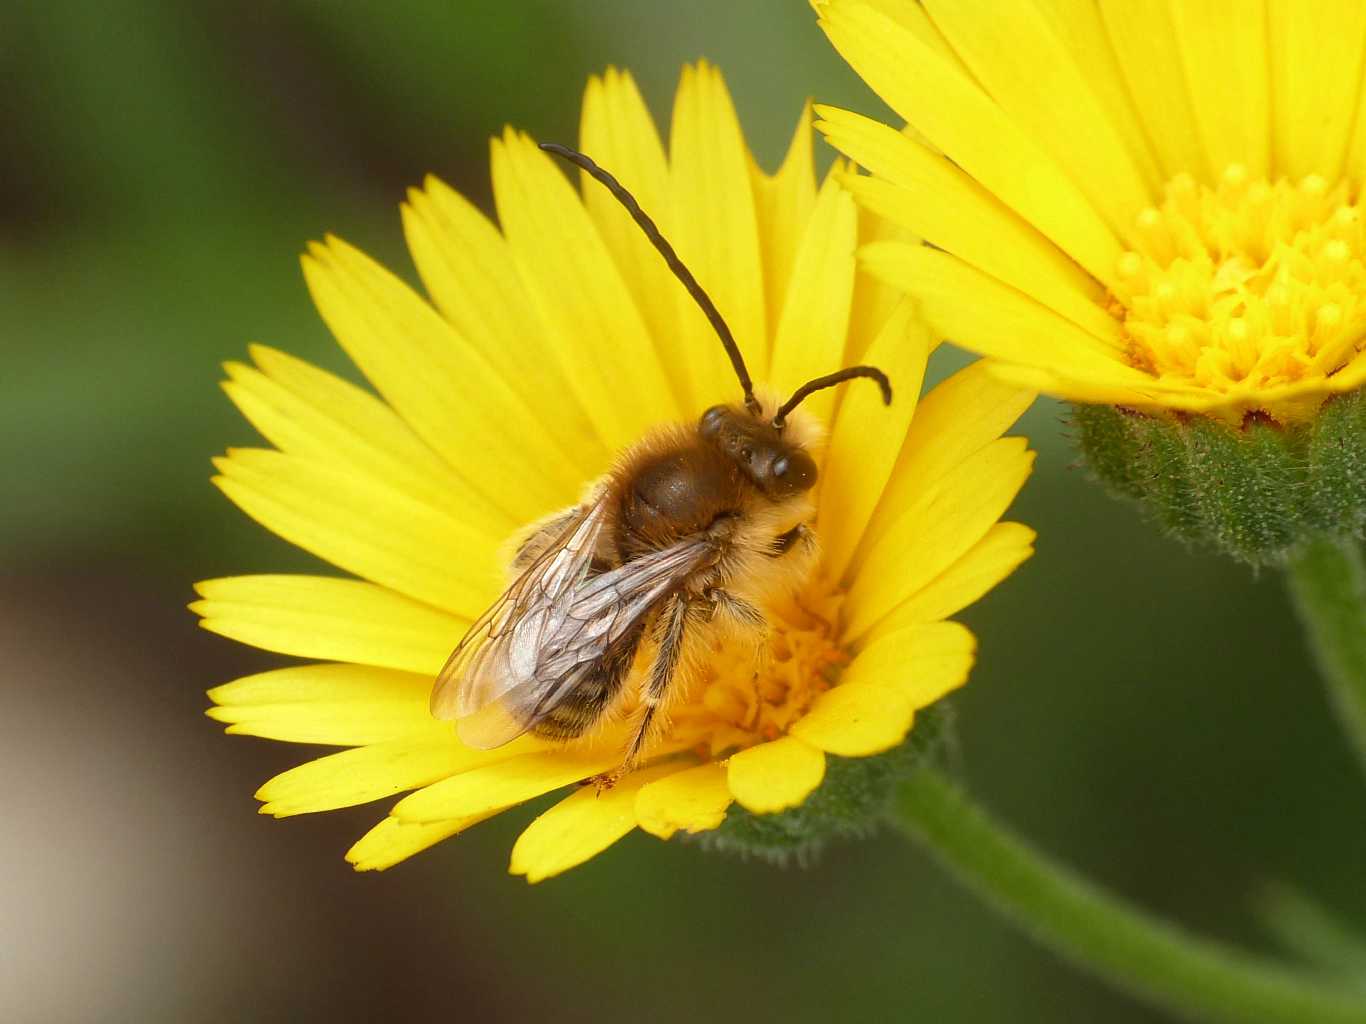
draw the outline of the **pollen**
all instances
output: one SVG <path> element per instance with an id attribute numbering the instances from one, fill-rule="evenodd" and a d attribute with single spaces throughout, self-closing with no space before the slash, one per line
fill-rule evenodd
<path id="1" fill-rule="evenodd" d="M 1145 209 L 1135 217 L 1128 250 L 1117 259 L 1113 309 L 1125 326 L 1131 364 L 1168 382 L 1188 382 L 1235 396 L 1330 375 L 1340 369 L 1366 345 L 1366 241 L 1362 210 L 1346 183 L 1332 184 L 1315 174 L 1298 181 L 1254 179 L 1242 165 L 1231 165 L 1212 188 L 1183 173 L 1166 184 L 1162 205 Z"/>
<path id="2" fill-rule="evenodd" d="M 700 662 L 687 696 L 673 712 L 674 737 L 688 737 L 706 756 L 715 757 L 780 737 L 805 713 L 815 699 L 834 684 L 849 656 L 838 642 L 838 619 L 843 593 L 818 583 L 805 589 L 799 598 L 778 609 L 768 609 L 768 634 L 756 643 L 754 635 L 729 633 L 720 635 Z"/>

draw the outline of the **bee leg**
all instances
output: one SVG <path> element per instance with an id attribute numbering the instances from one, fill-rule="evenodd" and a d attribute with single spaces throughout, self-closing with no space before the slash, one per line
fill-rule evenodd
<path id="1" fill-rule="evenodd" d="M 656 620 L 654 628 L 657 651 L 647 679 L 642 698 L 643 708 L 623 764 L 618 773 L 623 774 L 635 766 L 650 738 L 652 724 L 658 710 L 667 695 L 680 661 L 691 604 L 688 598 L 680 594 L 673 597 Z"/>
<path id="2" fill-rule="evenodd" d="M 736 624 L 761 633 L 767 633 L 768 623 L 762 611 L 755 605 L 722 589 L 713 587 L 703 592 L 703 600 L 708 603 L 708 621 L 719 612 L 725 614 Z"/>

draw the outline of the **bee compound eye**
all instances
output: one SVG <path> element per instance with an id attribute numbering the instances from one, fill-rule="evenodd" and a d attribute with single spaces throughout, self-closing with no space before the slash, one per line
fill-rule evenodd
<path id="1" fill-rule="evenodd" d="M 797 493 L 809 489 L 816 481 L 817 471 L 814 461 L 805 451 L 795 450 L 778 456 L 771 465 L 770 473 L 778 490 L 784 493 Z"/>
<path id="2" fill-rule="evenodd" d="M 706 410 L 699 419 L 699 432 L 704 437 L 711 438 L 718 435 L 728 416 L 728 408 L 723 405 L 716 405 Z"/>

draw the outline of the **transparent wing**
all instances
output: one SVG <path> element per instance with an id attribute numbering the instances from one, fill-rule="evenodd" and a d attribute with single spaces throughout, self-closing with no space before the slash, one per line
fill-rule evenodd
<path id="1" fill-rule="evenodd" d="M 606 505 L 600 500 L 574 514 L 561 531 L 479 619 L 470 627 L 439 673 L 431 697 L 431 714 L 440 719 L 465 718 L 492 702 L 520 681 L 515 671 L 526 667 L 509 661 L 514 633 L 520 630 L 522 646 L 535 639 L 527 628 L 545 625 L 545 610 L 564 600 L 574 585 L 584 580 L 605 520 Z"/>
<path id="2" fill-rule="evenodd" d="M 688 575 L 714 557 L 715 545 L 702 539 L 686 540 L 587 579 L 593 551 L 602 528 L 604 510 L 600 502 L 585 511 L 527 570 L 471 629 L 439 675 L 431 706 L 437 718 L 458 718 L 460 737 L 471 746 L 490 748 L 506 743 L 542 719 L 590 673 L 612 643 L 620 639 Z"/>

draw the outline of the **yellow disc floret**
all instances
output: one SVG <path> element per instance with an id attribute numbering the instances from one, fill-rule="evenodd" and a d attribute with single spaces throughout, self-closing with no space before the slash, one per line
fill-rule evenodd
<path id="1" fill-rule="evenodd" d="M 819 583 L 807 588 L 796 603 L 769 611 L 769 630 L 757 649 L 753 635 L 738 634 L 722 637 L 707 658 L 685 697 L 673 714 L 675 740 L 688 738 L 712 757 L 778 738 L 805 713 L 817 696 L 830 688 L 849 656 L 837 641 L 836 623 L 842 595 Z"/>
<path id="2" fill-rule="evenodd" d="M 1118 259 L 1114 310 L 1124 321 L 1134 365 L 1168 381 L 1184 380 L 1235 396 L 1331 375 L 1359 352 L 1366 337 L 1366 239 L 1363 235 L 1362 212 L 1344 183 L 1333 185 L 1315 174 L 1298 181 L 1253 179 L 1241 165 L 1231 165 L 1212 188 L 1182 173 L 1167 183 L 1163 205 L 1145 209 L 1137 216 L 1130 249 Z M 1305 409 L 1290 401 L 1271 410 L 1277 418 L 1298 419 L 1312 412 L 1322 396 L 1311 396 Z"/>

